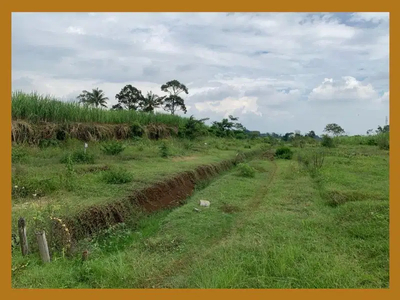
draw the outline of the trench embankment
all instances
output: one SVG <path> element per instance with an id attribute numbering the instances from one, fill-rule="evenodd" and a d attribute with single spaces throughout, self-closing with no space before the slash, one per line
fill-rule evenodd
<path id="1" fill-rule="evenodd" d="M 220 173 L 228 170 L 245 159 L 254 157 L 263 154 L 263 150 L 255 150 L 244 153 L 238 154 L 234 158 L 222 161 L 216 164 L 204 165 L 199 166 L 193 170 L 180 173 L 171 178 L 154 184 L 148 187 L 134 192 L 130 195 L 120 200 L 105 204 L 91 206 L 83 210 L 76 214 L 62 218 L 69 231 L 72 242 L 89 236 L 111 225 L 124 222 L 128 219 L 139 218 L 143 213 L 147 214 L 153 212 L 178 206 L 183 204 L 187 198 L 193 194 L 196 184 L 209 180 L 215 177 Z"/>

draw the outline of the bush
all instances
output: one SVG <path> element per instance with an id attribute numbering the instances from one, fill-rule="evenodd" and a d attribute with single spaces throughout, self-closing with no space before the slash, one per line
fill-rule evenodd
<path id="1" fill-rule="evenodd" d="M 160 153 L 161 157 L 165 158 L 169 156 L 169 150 L 168 145 L 164 142 L 163 142 L 160 147 L 159 150 L 160 148 Z"/>
<path id="2" fill-rule="evenodd" d="M 275 157 L 279 159 L 288 159 L 288 160 L 292 159 L 293 155 L 293 151 L 290 148 L 283 146 L 279 148 L 278 148 L 275 153 Z"/>
<path id="3" fill-rule="evenodd" d="M 143 128 L 138 122 L 135 122 L 130 125 L 130 133 L 132 138 L 137 137 L 142 137 L 144 133 L 144 129 Z"/>
<path id="4" fill-rule="evenodd" d="M 111 155 L 117 155 L 124 151 L 125 147 L 122 143 L 115 141 L 111 141 L 102 145 L 101 150 L 104 154 Z"/>
<path id="5" fill-rule="evenodd" d="M 377 136 L 377 144 L 379 148 L 379 149 L 384 150 L 389 150 L 390 146 L 389 133 L 382 133 Z"/>
<path id="6" fill-rule="evenodd" d="M 302 166 L 305 170 L 309 172 L 311 176 L 315 176 L 322 167 L 324 162 L 325 157 L 325 153 L 322 151 L 313 151 L 313 152 L 305 154 L 298 154 L 297 157 L 297 161 L 300 166 Z"/>
<path id="7" fill-rule="evenodd" d="M 12 147 L 12 163 L 17 163 L 26 162 L 28 157 L 28 153 L 24 148 L 18 147 Z"/>
<path id="8" fill-rule="evenodd" d="M 323 135 L 322 138 L 321 145 L 324 147 L 331 148 L 335 147 L 334 141 L 333 138 L 332 138 L 327 135 Z"/>
<path id="9" fill-rule="evenodd" d="M 95 155 L 91 154 L 87 151 L 86 152 L 83 150 L 77 150 L 70 154 L 65 155 L 61 160 L 61 164 L 62 163 L 66 164 L 68 161 L 68 156 L 71 156 L 71 159 L 73 163 L 79 163 L 94 164 L 95 161 L 94 156 Z"/>
<path id="10" fill-rule="evenodd" d="M 106 171 L 104 172 L 102 177 L 103 181 L 109 184 L 122 184 L 130 182 L 133 180 L 133 176 L 127 170 L 121 169 L 115 169 L 117 170 L 112 170 Z"/>
<path id="11" fill-rule="evenodd" d="M 239 163 L 238 165 L 239 173 L 241 176 L 246 177 L 251 177 L 249 178 L 255 177 L 255 169 L 250 166 L 247 164 L 243 163 Z"/>
<path id="12" fill-rule="evenodd" d="M 45 148 L 53 146 L 56 147 L 54 146 L 59 146 L 59 141 L 54 139 L 41 139 L 39 142 L 39 147 L 41 148 Z"/>

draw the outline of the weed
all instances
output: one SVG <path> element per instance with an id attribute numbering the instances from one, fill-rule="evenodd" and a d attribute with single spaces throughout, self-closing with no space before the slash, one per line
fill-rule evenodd
<path id="1" fill-rule="evenodd" d="M 92 164 L 96 163 L 95 162 L 95 158 L 93 154 L 89 153 L 89 151 L 79 150 L 77 150 L 72 153 L 73 154 L 68 154 L 64 156 L 61 160 L 61 163 L 67 163 L 68 159 L 69 156 L 72 161 L 73 163 Z"/>
<path id="2" fill-rule="evenodd" d="M 245 163 L 240 163 L 237 165 L 239 172 L 240 176 L 252 178 L 255 177 L 255 169 L 247 164 Z"/>
<path id="3" fill-rule="evenodd" d="M 124 151 L 125 150 L 125 146 L 121 143 L 117 141 L 111 141 L 106 143 L 101 146 L 101 150 L 104 154 L 109 155 L 117 155 Z"/>
<path id="4" fill-rule="evenodd" d="M 379 149 L 384 150 L 389 150 L 389 133 L 382 133 L 377 136 L 377 144 L 379 148 Z"/>
<path id="5" fill-rule="evenodd" d="M 297 161 L 299 165 L 300 166 L 304 168 L 307 172 L 309 172 L 312 177 L 314 177 L 322 167 L 324 163 L 325 157 L 325 152 L 316 150 L 318 151 L 313 151 L 308 153 L 302 154 L 298 154 L 297 157 Z"/>
<path id="6" fill-rule="evenodd" d="M 283 146 L 279 148 L 278 148 L 275 153 L 275 157 L 279 159 L 285 159 L 289 160 L 292 159 L 293 155 L 293 151 L 290 148 Z"/>
<path id="7" fill-rule="evenodd" d="M 66 159 L 65 166 L 66 164 L 66 171 L 65 182 L 66 188 L 68 191 L 72 191 L 74 189 L 75 183 L 75 172 L 73 164 L 73 159 L 72 161 L 71 155 L 68 155 Z"/>
<path id="8" fill-rule="evenodd" d="M 324 147 L 331 148 L 335 147 L 334 141 L 331 137 L 327 135 L 323 135 L 322 138 L 321 145 Z"/>
<path id="9" fill-rule="evenodd" d="M 140 124 L 139 122 L 135 122 L 130 125 L 131 138 L 138 138 L 142 137 L 144 133 L 144 129 L 143 128 Z"/>
<path id="10" fill-rule="evenodd" d="M 166 142 L 163 142 L 160 147 L 159 150 L 160 148 L 160 153 L 161 157 L 166 158 L 169 156 L 169 152 L 170 150 Z"/>
<path id="11" fill-rule="evenodd" d="M 133 178 L 132 174 L 127 171 L 127 170 L 120 168 L 119 169 L 113 170 L 104 171 L 102 178 L 103 181 L 109 184 L 122 184 L 132 182 Z"/>
<path id="12" fill-rule="evenodd" d="M 28 158 L 28 153 L 24 148 L 16 146 L 13 146 L 12 149 L 12 163 L 22 163 L 27 162 Z"/>

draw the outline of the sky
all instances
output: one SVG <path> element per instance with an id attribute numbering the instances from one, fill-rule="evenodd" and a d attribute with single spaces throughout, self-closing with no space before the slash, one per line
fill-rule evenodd
<path id="1" fill-rule="evenodd" d="M 187 116 L 193 115 L 197 118 L 209 117 L 211 123 L 233 114 L 248 130 L 283 133 L 299 130 L 302 134 L 312 130 L 321 135 L 326 124 L 337 123 L 350 135 L 365 134 L 367 130 L 383 126 L 389 114 L 389 13 L 131 13 L 12 13 L 12 89 L 54 96 L 64 101 L 73 101 L 83 90 L 101 88 L 109 99 L 109 107 L 117 102 L 114 97 L 127 84 L 133 85 L 145 94 L 150 91 L 162 97 L 161 85 L 175 79 L 186 85 L 190 93 L 183 97 L 187 107 Z"/>

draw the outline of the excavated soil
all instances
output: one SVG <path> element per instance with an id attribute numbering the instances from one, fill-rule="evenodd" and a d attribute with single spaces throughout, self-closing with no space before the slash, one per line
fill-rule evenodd
<path id="1" fill-rule="evenodd" d="M 251 157 L 262 153 L 260 151 L 252 151 L 245 154 L 238 154 L 234 159 L 226 160 L 214 165 L 203 165 L 196 168 L 196 170 L 183 172 L 165 181 L 157 183 L 149 187 L 134 192 L 129 196 L 124 199 L 107 204 L 93 206 L 86 209 L 74 216 L 63 218 L 69 230 L 72 240 L 78 240 L 82 238 L 87 237 L 100 230 L 107 228 L 108 226 L 123 222 L 127 219 L 138 218 L 143 214 L 151 213 L 160 210 L 175 207 L 183 204 L 188 197 L 194 192 L 196 184 L 202 181 L 208 180 L 214 177 L 220 173 L 228 170 L 246 157 Z"/>

